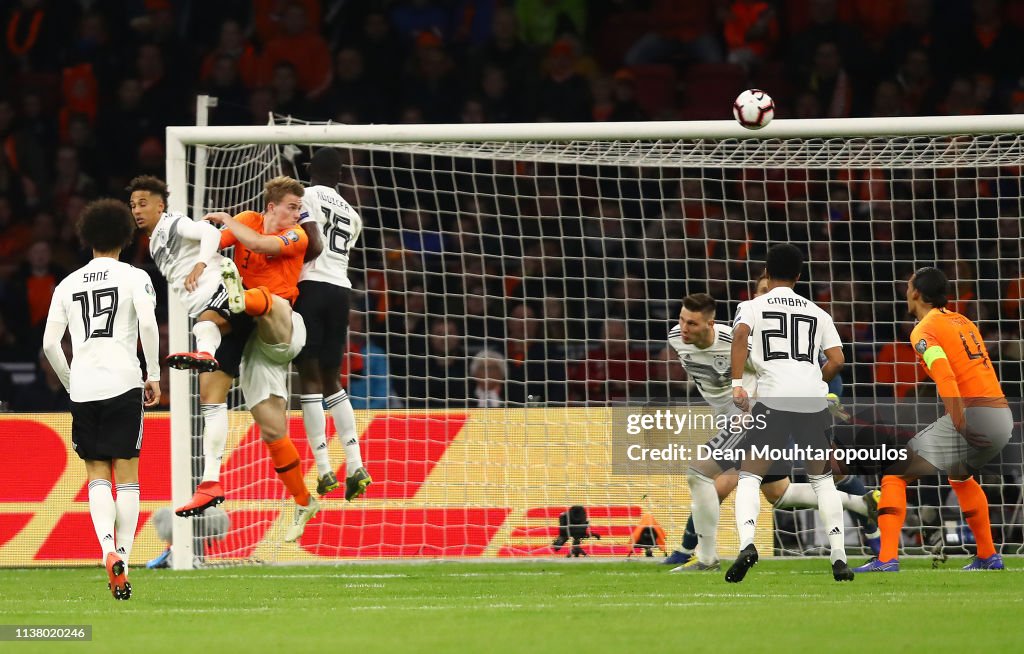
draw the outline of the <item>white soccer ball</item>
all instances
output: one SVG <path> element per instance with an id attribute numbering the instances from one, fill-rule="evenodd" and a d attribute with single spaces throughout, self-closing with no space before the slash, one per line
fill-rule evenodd
<path id="1" fill-rule="evenodd" d="M 747 129 L 761 129 L 770 123 L 774 116 L 774 103 L 771 97 L 765 92 L 758 89 L 751 89 L 742 92 L 736 99 L 733 106 L 733 114 L 738 123 Z"/>

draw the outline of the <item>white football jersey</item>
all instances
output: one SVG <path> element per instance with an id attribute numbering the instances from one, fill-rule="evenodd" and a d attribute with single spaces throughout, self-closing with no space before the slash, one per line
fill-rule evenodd
<path id="1" fill-rule="evenodd" d="M 138 353 L 139 313 L 153 313 L 155 305 L 155 292 L 148 274 L 144 271 L 110 258 L 103 257 L 95 259 L 63 280 L 54 291 L 47 321 L 66 324 L 71 336 L 73 356 L 70 368 L 70 397 L 73 402 L 84 402 L 112 398 L 144 385 Z"/>
<path id="2" fill-rule="evenodd" d="M 690 378 L 694 381 L 701 395 L 717 414 L 738 412 L 732 400 L 731 363 L 732 333 L 730 328 L 717 322 L 713 327 L 715 338 L 710 346 L 703 349 L 693 344 L 688 344 L 683 341 L 678 322 L 669 330 L 668 341 L 676 352 L 680 362 Z M 752 364 L 749 359 L 743 375 L 744 387 L 753 398 L 756 394 L 757 380 Z"/>
<path id="3" fill-rule="evenodd" d="M 348 278 L 349 252 L 356 245 L 362 229 L 362 220 L 358 213 L 333 188 L 318 185 L 306 188 L 302 201 L 300 224 L 315 220 L 324 242 L 323 250 L 317 258 L 304 264 L 299 281 L 315 281 L 331 283 L 346 288 L 351 288 L 351 283 Z"/>
<path id="4" fill-rule="evenodd" d="M 183 213 L 163 213 L 150 237 L 149 249 L 152 258 L 167 281 L 169 289 L 177 296 L 190 316 L 194 319 L 207 307 L 221 285 L 220 261 L 223 257 L 213 247 L 213 254 L 207 257 L 201 254 L 202 238 L 215 239 L 219 245 L 219 231 L 211 224 L 201 221 L 194 221 Z M 201 258 L 205 258 L 206 268 L 200 277 L 195 291 L 189 293 L 184 286 L 186 278 Z"/>
<path id="5" fill-rule="evenodd" d="M 758 401 L 770 408 L 805 413 L 811 413 L 825 409 L 828 386 L 822 377 L 818 357 L 818 352 L 841 346 L 840 338 L 831 316 L 812 302 L 796 294 L 792 288 L 777 287 L 762 296 L 740 303 L 733 325 L 746 324 L 751 328 L 751 358 L 757 371 Z"/>

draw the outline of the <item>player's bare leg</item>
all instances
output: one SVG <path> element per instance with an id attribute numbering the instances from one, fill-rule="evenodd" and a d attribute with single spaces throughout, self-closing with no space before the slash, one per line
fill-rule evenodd
<path id="1" fill-rule="evenodd" d="M 293 521 L 285 536 L 285 542 L 295 542 L 302 534 L 306 524 L 319 510 L 320 506 L 316 499 L 311 496 L 305 486 L 299 455 L 287 432 L 286 400 L 276 395 L 272 395 L 251 408 L 252 415 L 260 428 L 261 438 L 268 448 L 277 475 L 293 497 L 297 505 Z"/>

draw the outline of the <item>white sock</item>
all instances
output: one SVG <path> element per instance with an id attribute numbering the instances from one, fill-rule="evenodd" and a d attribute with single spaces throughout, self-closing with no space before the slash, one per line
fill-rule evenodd
<path id="1" fill-rule="evenodd" d="M 214 355 L 221 342 L 222 337 L 219 328 L 211 321 L 200 321 L 193 326 L 192 331 L 196 341 L 196 347 L 197 351 Z"/>
<path id="2" fill-rule="evenodd" d="M 356 428 L 354 413 L 346 391 L 344 389 L 324 399 L 324 403 L 334 419 L 339 438 L 344 448 L 346 464 L 346 476 L 350 476 L 359 468 L 363 466 Z"/>
<path id="3" fill-rule="evenodd" d="M 219 482 L 219 475 L 228 433 L 227 403 L 218 404 L 201 404 L 201 410 L 204 420 L 203 446 L 204 464 L 202 482 Z"/>
<path id="4" fill-rule="evenodd" d="M 326 425 L 326 416 L 324 411 L 322 394 L 302 394 L 300 398 L 305 432 L 316 462 L 318 478 L 333 470 L 331 465 L 327 446 Z"/>
<path id="5" fill-rule="evenodd" d="M 760 502 L 759 497 L 762 478 L 754 473 L 740 471 L 735 498 L 735 515 L 741 550 L 754 542 L 757 520 L 760 508 Z"/>
<path id="6" fill-rule="evenodd" d="M 127 566 L 130 557 L 138 524 L 140 496 L 140 487 L 138 482 L 130 483 L 116 484 L 117 495 L 115 503 L 116 507 L 116 539 L 117 551 Z"/>
<path id="7" fill-rule="evenodd" d="M 818 500 L 811 483 L 791 483 L 781 498 L 775 503 L 774 507 L 780 509 L 795 508 L 799 509 L 818 508 Z M 836 491 L 839 496 L 843 509 L 863 516 L 867 516 L 867 507 L 863 497 L 853 495 L 837 489 Z"/>
<path id="8" fill-rule="evenodd" d="M 691 468 L 686 475 L 691 494 L 691 514 L 698 539 L 698 546 L 697 551 L 699 560 L 703 563 L 710 564 L 717 560 L 717 532 L 720 514 L 719 499 L 714 484 L 714 480 Z"/>
<path id="9" fill-rule="evenodd" d="M 809 475 L 808 477 L 818 498 L 818 504 L 819 516 L 826 531 L 830 546 L 830 558 L 832 563 L 847 560 L 845 551 L 843 509 L 839 494 L 835 487 L 833 476 L 829 473 L 821 475 Z"/>
<path id="10" fill-rule="evenodd" d="M 111 490 L 112 486 L 110 481 L 102 479 L 97 479 L 90 482 L 88 492 L 90 512 L 96 535 L 102 550 L 102 556 L 105 562 L 107 555 L 115 550 L 115 525 L 116 509 Z"/>

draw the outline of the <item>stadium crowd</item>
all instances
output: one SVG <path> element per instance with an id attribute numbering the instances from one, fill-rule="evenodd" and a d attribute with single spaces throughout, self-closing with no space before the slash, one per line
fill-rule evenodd
<path id="1" fill-rule="evenodd" d="M 0 18 L 0 404 L 11 410 L 63 410 L 67 399 L 39 351 L 51 293 L 63 275 L 89 259 L 74 238 L 74 225 L 86 201 L 101 196 L 124 197 L 126 181 L 137 174 L 163 174 L 163 127 L 192 123 L 197 92 L 218 97 L 211 124 L 266 124 L 269 112 L 306 119 L 359 123 L 724 119 L 736 91 L 751 85 L 771 90 L 780 117 L 910 116 L 1024 112 L 1024 0 L 776 0 L 602 0 L 408 0 L 356 2 L 305 0 L 77 0 L 11 0 Z M 845 173 L 674 171 L 623 181 L 615 170 L 572 170 L 541 166 L 512 175 L 492 164 L 474 165 L 472 193 L 456 181 L 463 161 L 435 162 L 435 170 L 409 172 L 408 162 L 364 155 L 351 166 L 346 186 L 367 227 L 353 264 L 362 301 L 356 303 L 345 370 L 356 407 L 592 403 L 686 395 L 686 383 L 663 344 L 683 294 L 706 290 L 721 300 L 719 319 L 747 296 L 768 242 L 790 241 L 805 247 L 811 262 L 805 292 L 828 306 L 848 347 L 847 394 L 865 397 L 906 395 L 923 379 L 906 338 L 910 331 L 899 285 L 916 263 L 939 263 L 956 282 L 957 307 L 981 324 L 1009 396 L 1021 393 L 1020 171 Z M 151 266 L 142 239 L 124 258 L 139 266 Z"/>

